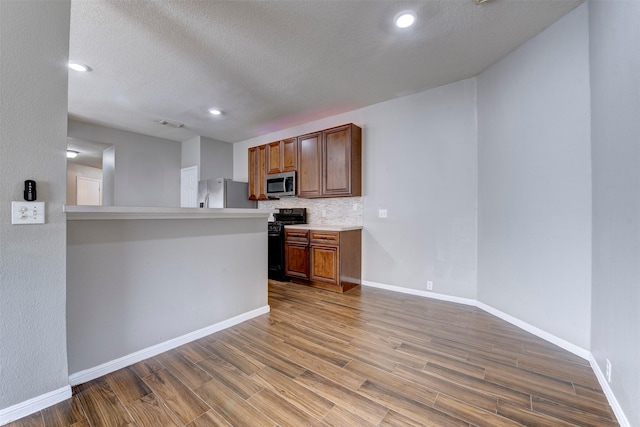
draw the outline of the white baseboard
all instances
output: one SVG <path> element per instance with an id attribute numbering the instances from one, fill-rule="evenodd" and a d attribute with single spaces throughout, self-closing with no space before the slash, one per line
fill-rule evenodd
<path id="1" fill-rule="evenodd" d="M 590 355 L 589 351 L 547 332 L 523 321 L 479 301 L 477 301 L 475 306 L 495 316 L 536 336 L 560 347 L 586 360 L 589 360 Z"/>
<path id="2" fill-rule="evenodd" d="M 401 287 L 363 280 L 362 285 L 401 293 L 413 295 L 435 299 L 450 302 L 459 303 L 459 304 L 475 306 L 476 304 L 476 300 L 467 298 L 453 296 L 426 291 Z"/>
<path id="3" fill-rule="evenodd" d="M 589 361 L 591 366 L 616 417 L 621 427 L 631 427 L 631 426 L 613 392 L 593 356 L 591 352 L 578 346 L 505 313 L 477 300 L 445 295 L 373 282 L 367 281 L 362 281 L 362 285 L 413 295 L 475 306 L 546 341 L 554 344 L 584 359 Z"/>
<path id="4" fill-rule="evenodd" d="M 72 397 L 71 386 L 67 385 L 51 392 L 46 393 L 28 400 L 22 402 L 4 409 L 0 410 L 0 426 L 7 424 L 11 422 L 27 416 Z"/>
<path id="5" fill-rule="evenodd" d="M 613 410 L 618 422 L 621 427 L 631 427 L 631 425 L 623 411 L 611 388 L 593 355 L 591 353 L 589 359 L 590 364 L 607 399 Z"/>
<path id="6" fill-rule="evenodd" d="M 402 293 L 468 305 L 477 307 L 489 313 L 518 327 L 560 347 L 586 360 L 589 360 L 590 352 L 567 341 L 557 337 L 538 328 L 494 308 L 475 299 L 452 296 L 425 291 L 400 287 L 367 281 L 362 281 L 363 285 Z"/>
<path id="7" fill-rule="evenodd" d="M 74 385 L 81 384 L 126 367 L 193 341 L 251 319 L 260 315 L 268 313 L 271 308 L 267 305 L 223 321 L 164 342 L 144 349 L 102 364 L 98 366 L 74 373 L 69 376 L 69 384 Z"/>

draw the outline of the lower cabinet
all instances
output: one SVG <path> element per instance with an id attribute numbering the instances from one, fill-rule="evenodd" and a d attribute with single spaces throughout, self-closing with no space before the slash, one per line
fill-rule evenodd
<path id="1" fill-rule="evenodd" d="M 361 230 L 336 231 L 293 229 L 286 228 L 285 233 L 285 274 L 294 282 L 322 288 L 338 292 L 344 292 L 361 284 Z"/>
<path id="2" fill-rule="evenodd" d="M 309 278 L 309 245 L 295 242 L 285 242 L 285 276 L 307 279 Z"/>
<path id="3" fill-rule="evenodd" d="M 310 280 L 320 282 L 326 283 L 337 286 L 339 282 L 338 264 L 339 264 L 339 247 L 327 247 L 312 245 L 310 248 Z"/>

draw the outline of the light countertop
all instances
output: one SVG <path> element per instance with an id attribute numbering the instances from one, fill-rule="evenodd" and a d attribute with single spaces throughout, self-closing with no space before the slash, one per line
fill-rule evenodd
<path id="1" fill-rule="evenodd" d="M 82 206 L 68 205 L 64 207 L 64 211 L 68 220 L 103 220 L 126 219 L 200 219 L 233 218 L 266 218 L 275 211 L 268 209 L 213 208 L 178 208 L 156 207 L 132 207 L 110 206 Z"/>
<path id="2" fill-rule="evenodd" d="M 356 230 L 362 230 L 363 228 L 362 226 L 344 225 L 325 225 L 303 224 L 296 224 L 294 225 L 286 225 L 285 228 L 288 229 L 316 230 L 323 231 L 334 231 L 338 232 Z"/>

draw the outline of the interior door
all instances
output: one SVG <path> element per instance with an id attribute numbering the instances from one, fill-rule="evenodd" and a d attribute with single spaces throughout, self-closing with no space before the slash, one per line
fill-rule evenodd
<path id="1" fill-rule="evenodd" d="M 181 207 L 198 207 L 198 166 L 193 166 L 191 167 L 181 169 Z"/>
<path id="2" fill-rule="evenodd" d="M 93 205 L 98 206 L 102 204 L 101 191 L 102 182 L 98 179 L 91 178 L 80 176 L 76 176 L 76 205 Z"/>

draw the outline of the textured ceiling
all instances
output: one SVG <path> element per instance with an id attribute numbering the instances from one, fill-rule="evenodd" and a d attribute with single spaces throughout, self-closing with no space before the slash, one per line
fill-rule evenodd
<path id="1" fill-rule="evenodd" d="M 210 1 L 194 0 L 172 1 L 136 1 L 72 0 L 71 13 L 70 59 L 89 65 L 93 71 L 86 73 L 69 72 L 69 113 L 71 118 L 179 141 L 200 135 L 227 142 L 235 142 L 295 125 L 474 76 L 510 52 L 580 4 L 582 0 L 491 0 L 479 6 L 472 0 L 406 1 Z M 396 30 L 391 23 L 394 15 L 407 8 L 417 12 L 417 23 L 408 30 Z M 161 118 L 182 123 L 185 128 L 173 129 L 156 124 Z M 222 118 L 215 118 L 206 111 L 214 105 L 226 111 Z"/>

